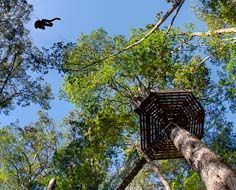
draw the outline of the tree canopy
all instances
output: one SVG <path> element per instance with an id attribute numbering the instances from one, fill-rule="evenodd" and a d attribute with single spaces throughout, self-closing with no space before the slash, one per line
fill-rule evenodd
<path id="1" fill-rule="evenodd" d="M 24 127 L 19 126 L 17 123 L 13 125 L 1 128 L 0 133 L 0 145 L 1 149 L 0 154 L 0 160 L 1 164 L 0 177 L 1 185 L 0 189 L 25 189 L 29 190 L 34 189 L 43 189 L 47 184 L 50 178 L 53 173 L 53 166 L 52 157 L 58 146 L 61 137 L 53 122 L 48 116 L 45 112 L 39 112 L 39 118 L 37 122 L 31 124 Z"/>

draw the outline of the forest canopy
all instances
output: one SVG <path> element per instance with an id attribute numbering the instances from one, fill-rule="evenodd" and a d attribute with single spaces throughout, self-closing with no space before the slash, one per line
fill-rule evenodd
<path id="1" fill-rule="evenodd" d="M 231 168 L 236 168 L 236 146 L 235 123 L 229 120 L 228 113 L 235 115 L 236 107 L 236 47 L 235 32 L 236 4 L 234 0 L 201 0 L 194 2 L 196 6 L 193 12 L 197 18 L 206 24 L 207 31 L 196 31 L 194 25 L 190 24 L 183 27 L 174 27 L 174 23 L 178 16 L 179 12 L 183 11 L 184 0 L 165 1 L 169 8 L 167 12 L 157 13 L 156 23 L 148 23 L 145 27 L 132 29 L 129 36 L 124 36 L 119 34 L 111 35 L 103 28 L 95 28 L 91 33 L 81 34 L 76 42 L 59 42 L 52 44 L 51 48 L 40 48 L 35 45 L 30 37 L 30 32 L 25 26 L 32 18 L 33 6 L 25 0 L 14 0 L 0 2 L 0 114 L 11 114 L 11 111 L 20 106 L 26 107 L 32 104 L 39 104 L 41 109 L 50 110 L 50 102 L 53 98 L 52 88 L 45 78 L 54 69 L 63 76 L 60 95 L 65 100 L 73 104 L 75 108 L 64 118 L 60 118 L 63 122 L 59 124 L 44 111 L 38 111 L 38 121 L 22 126 L 16 122 L 0 128 L 0 189 L 21 189 L 34 190 L 45 189 L 52 178 L 56 178 L 56 189 L 80 190 L 101 189 L 105 190 L 122 180 L 122 172 L 127 173 L 136 158 L 141 158 L 146 155 L 140 150 L 140 142 L 139 119 L 135 111 L 151 92 L 170 90 L 190 90 L 205 109 L 204 134 L 202 141 L 214 152 Z M 182 189 L 207 189 L 198 172 L 194 171 L 184 159 L 151 161 L 146 164 L 126 189 L 156 189 L 160 188 L 177 190 Z"/>

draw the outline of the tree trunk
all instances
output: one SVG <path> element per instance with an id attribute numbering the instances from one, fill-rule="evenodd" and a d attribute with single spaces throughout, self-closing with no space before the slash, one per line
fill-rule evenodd
<path id="1" fill-rule="evenodd" d="M 158 166 L 154 163 L 152 163 L 154 162 L 150 163 L 150 167 L 153 171 L 155 174 L 156 172 L 156 174 L 163 185 L 165 189 L 166 190 L 171 190 L 170 186 L 168 182 L 163 176 L 159 170 Z"/>
<path id="2" fill-rule="evenodd" d="M 185 158 L 191 167 L 200 174 L 208 190 L 236 190 L 236 176 L 234 172 L 225 164 L 221 162 L 219 157 L 216 155 L 209 149 L 199 140 L 187 131 L 178 127 L 172 129 L 171 134 L 171 138 L 173 142 L 176 147 L 182 154 Z"/>

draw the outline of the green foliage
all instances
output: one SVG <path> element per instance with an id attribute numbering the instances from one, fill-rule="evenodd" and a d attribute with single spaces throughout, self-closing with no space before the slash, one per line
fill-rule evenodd
<path id="1" fill-rule="evenodd" d="M 224 98 L 230 105 L 231 111 L 235 113 L 236 107 L 235 108 L 236 98 L 236 93 L 235 89 L 236 85 L 235 81 L 236 55 L 236 45 L 234 42 L 233 38 L 233 34 L 229 34 L 227 35 L 221 36 L 213 35 L 206 40 L 205 42 L 207 46 L 207 48 L 205 51 L 206 54 L 211 55 L 211 62 L 214 66 L 217 72 L 217 78 L 216 82 L 218 86 L 218 91 L 223 94 L 224 94 Z"/>
<path id="2" fill-rule="evenodd" d="M 199 175 L 196 173 L 192 171 L 189 171 L 187 175 L 181 174 L 176 175 L 175 178 L 171 184 L 171 188 L 174 190 L 183 190 L 181 189 L 188 190 L 205 190 L 204 184 L 203 183 Z"/>
<path id="3" fill-rule="evenodd" d="M 71 129 L 71 135 L 72 139 L 68 146 L 62 148 L 57 150 L 53 158 L 54 163 L 57 173 L 57 189 L 81 189 L 85 190 L 91 188 L 97 189 L 99 184 L 103 181 L 106 171 L 108 167 L 108 161 L 107 157 L 109 150 L 109 146 L 99 133 L 95 136 L 90 134 L 97 126 L 90 125 L 89 127 L 80 115 L 77 119 L 76 113 L 72 113 L 66 122 Z"/>
<path id="4" fill-rule="evenodd" d="M 227 163 L 230 164 L 231 167 L 235 167 L 236 165 L 236 143 L 235 145 L 236 139 L 236 135 L 234 132 L 233 123 L 229 122 L 228 122 L 224 124 L 221 121 L 221 127 L 220 131 L 216 131 L 213 133 L 212 134 L 212 138 L 211 149 L 215 151 L 220 157 L 221 155 L 222 160 Z"/>
<path id="5" fill-rule="evenodd" d="M 85 146 L 81 147 L 80 143 L 81 142 L 72 142 L 69 146 L 64 149 L 57 151 L 54 157 L 54 163 L 56 167 L 61 171 L 61 173 L 57 172 L 58 189 L 87 189 L 91 187 L 96 188 L 102 181 L 104 177 L 104 168 L 101 168 L 107 165 L 105 156 L 95 157 L 95 155 L 100 156 L 96 153 L 99 151 L 93 147 Z"/>
<path id="6" fill-rule="evenodd" d="M 220 92 L 224 94 L 224 98 L 228 101 L 230 105 L 231 111 L 235 112 L 236 108 L 235 107 L 236 100 L 235 81 L 235 66 L 236 68 L 235 55 L 236 48 L 235 39 L 235 34 L 224 34 L 219 35 L 212 35 L 207 38 L 206 49 L 206 54 L 212 56 L 212 63 L 218 66 L 217 70 L 219 78 L 218 87 Z M 209 28 L 213 30 L 215 29 L 231 27 L 235 27 L 236 21 L 235 23 L 236 12 L 236 8 L 235 10 L 236 5 L 235 1 L 231 0 L 200 0 L 200 4 L 196 10 L 196 11 L 204 20 Z"/>
<path id="7" fill-rule="evenodd" d="M 203 16 L 205 22 L 212 28 L 220 28 L 227 25 L 235 26 L 236 22 L 235 19 L 236 15 L 236 11 L 235 8 L 236 4 L 234 0 L 200 0 L 200 6 L 199 6 L 197 11 L 200 11 L 200 16 Z"/>
<path id="8" fill-rule="evenodd" d="M 72 72 L 67 73 L 63 87 L 67 98 L 78 106 L 83 108 L 88 106 L 93 102 L 97 103 L 107 99 L 111 100 L 120 99 L 133 105 L 137 102 L 136 98 L 140 97 L 142 98 L 152 89 L 165 89 L 182 88 L 188 83 L 187 88 L 194 90 L 196 86 L 200 88 L 196 90 L 196 92 L 201 91 L 207 84 L 207 72 L 203 64 L 199 67 L 200 58 L 195 58 L 189 53 L 184 54 L 184 61 L 178 54 L 178 50 L 176 46 L 178 42 L 173 40 L 179 40 L 181 39 L 166 36 L 164 31 L 157 31 L 150 37 L 141 44 L 130 51 L 116 57 L 84 69 L 82 68 L 89 66 L 96 58 L 90 56 L 104 57 L 109 52 L 115 52 L 119 50 L 119 46 L 115 47 L 117 37 L 112 39 L 102 30 L 98 30 L 90 35 L 81 37 L 76 48 L 73 50 L 68 59 L 65 67 L 72 68 Z M 193 75 L 194 73 L 197 77 L 192 81 L 191 77 L 180 77 L 179 73 L 185 72 L 190 69 Z M 135 31 L 133 35 L 128 43 L 131 43 L 137 39 L 142 31 Z M 84 54 L 84 46 L 97 50 L 92 53 L 96 55 L 89 53 L 86 57 Z M 110 40 L 105 41 L 103 40 L 96 44 L 92 44 L 93 41 L 99 40 L 105 38 Z M 121 39 L 122 43 L 124 43 L 125 39 Z M 100 43 L 100 47 L 96 46 Z"/>
<path id="9" fill-rule="evenodd" d="M 183 39 L 190 42 L 190 38 L 176 36 L 177 30 L 166 36 L 165 31 L 156 31 L 147 39 L 142 43 L 131 50 L 98 64 L 91 64 L 96 60 L 105 56 L 110 53 L 119 51 L 123 44 L 129 44 L 140 38 L 144 30 L 133 30 L 131 38 L 127 41 L 121 36 L 109 37 L 105 31 L 101 29 L 88 35 L 82 35 L 79 39 L 78 43 L 67 58 L 64 67 L 68 69 L 66 75 L 63 86 L 64 96 L 81 109 L 80 118 L 82 118 L 85 125 L 76 127 L 79 129 L 84 128 L 83 134 L 78 136 L 85 138 L 79 144 L 88 140 L 88 144 L 94 144 L 99 151 L 94 153 L 102 154 L 118 144 L 124 150 L 124 154 L 129 147 L 125 142 L 132 141 L 134 137 L 138 137 L 138 127 L 136 118 L 133 111 L 140 101 L 144 99 L 151 90 L 176 89 L 190 89 L 199 97 L 203 96 L 209 83 L 209 74 L 205 65 L 200 56 L 192 54 L 196 50 L 193 46 L 186 51 L 180 45 Z M 84 181 L 82 182 L 83 176 L 76 175 L 81 182 L 80 184 L 88 184 Z M 85 161 L 81 160 L 76 165 L 77 168 Z M 100 142 L 103 142 L 104 149 L 100 150 Z M 79 148 L 81 154 L 84 150 Z M 85 171 L 83 175 L 88 175 Z M 64 182 L 68 184 L 73 182 Z M 87 47 L 88 51 L 84 51 Z M 72 179 L 68 177 L 65 179 Z"/>
<path id="10" fill-rule="evenodd" d="M 29 190 L 38 189 L 43 189 L 47 184 L 49 180 L 52 173 L 52 157 L 56 148 L 58 144 L 59 136 L 51 119 L 43 112 L 39 112 L 39 120 L 34 123 L 21 128 L 17 124 L 5 127 L 0 130 L 0 160 L 1 164 L 0 173 L 1 186 L 5 187 L 5 189 L 25 189 Z"/>
<path id="11" fill-rule="evenodd" d="M 144 189 L 148 190 L 157 189 L 160 187 L 162 187 L 162 184 L 159 184 L 161 183 L 153 180 L 154 178 L 150 172 L 149 169 L 148 165 L 145 165 L 141 171 L 137 174 L 133 180 L 126 189 L 129 190 L 137 189 L 138 190 Z"/>
<path id="12" fill-rule="evenodd" d="M 193 172 L 190 172 L 190 174 L 186 179 L 185 177 L 184 185 L 184 189 L 189 190 L 204 190 L 205 188 L 203 183 L 200 177 L 197 173 Z"/>
<path id="13" fill-rule="evenodd" d="M 40 50 L 33 46 L 28 35 L 29 31 L 24 28 L 24 24 L 28 22 L 32 7 L 24 0 L 0 2 L 0 111 L 6 113 L 17 105 L 26 106 L 33 102 L 39 104 L 44 108 L 49 109 L 49 101 L 52 97 L 51 89 L 48 84 L 43 84 L 43 76 L 54 68 L 65 72 L 65 77 L 63 85 L 63 96 L 77 106 L 81 112 L 72 113 L 66 120 L 65 124 L 70 131 L 66 146 L 58 148 L 58 140 L 63 141 L 58 134 L 53 123 L 46 114 L 41 112 L 39 121 L 22 128 L 17 125 L 8 126 L 0 130 L 0 175 L 1 189 L 43 189 L 52 175 L 57 175 L 57 189 L 79 189 L 83 190 L 92 189 L 97 189 L 100 183 L 109 175 L 108 171 L 114 166 L 113 159 L 121 159 L 121 153 L 127 161 L 134 149 L 134 142 L 139 136 L 138 123 L 134 110 L 147 95 L 153 90 L 186 89 L 192 90 L 198 98 L 207 98 L 205 105 L 207 118 L 205 123 L 211 127 L 206 140 L 214 151 L 221 155 L 223 159 L 232 165 L 236 165 L 235 142 L 232 124 L 225 122 L 223 100 L 229 101 L 232 112 L 236 110 L 235 64 L 236 48 L 233 35 L 215 36 L 217 35 L 205 36 L 199 40 L 194 40 L 189 36 L 178 35 L 180 31 L 173 28 L 167 36 L 166 30 L 157 30 L 139 45 L 123 53 L 109 59 L 94 63 L 107 56 L 120 51 L 123 47 L 140 39 L 153 25 L 149 25 L 144 29 L 133 30 L 131 36 L 127 39 L 123 36 L 109 36 L 106 31 L 100 29 L 89 34 L 80 36 L 76 45 L 70 44 L 57 43 L 50 49 Z M 229 26 L 235 26 L 235 2 L 222 0 L 200 0 L 201 4 L 199 14 L 211 29 Z M 198 175 L 187 168 L 185 163 L 168 161 L 164 160 L 158 164 L 162 173 L 171 183 L 173 189 L 205 189 Z M 142 188 L 153 189 L 160 181 L 152 181 L 154 177 L 146 167 L 135 179 L 129 188 Z M 218 70 L 219 76 L 217 87 L 212 83 L 211 74 L 203 58 L 203 54 L 210 55 Z M 202 50 L 198 43 L 202 43 L 207 47 Z M 188 29 L 193 30 L 192 25 Z"/>
<path id="14" fill-rule="evenodd" d="M 205 77 L 209 75 L 209 72 L 207 68 L 202 65 L 202 58 L 201 60 L 200 56 L 196 56 L 191 59 L 189 63 L 190 64 L 185 65 L 176 71 L 175 76 L 174 82 L 178 88 L 187 89 L 195 89 L 196 92 L 200 92 L 206 87 L 209 82 L 209 78 Z"/>

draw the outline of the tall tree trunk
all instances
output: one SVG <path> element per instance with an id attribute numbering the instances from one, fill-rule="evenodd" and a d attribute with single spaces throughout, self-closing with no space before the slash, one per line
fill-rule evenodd
<path id="1" fill-rule="evenodd" d="M 208 190 L 236 190 L 236 176 L 234 172 L 225 164 L 221 162 L 219 157 L 216 155 L 209 149 L 199 140 L 187 131 L 178 127 L 172 129 L 171 134 L 171 138 L 173 142 L 176 147 L 182 154 L 185 158 L 191 167 L 200 174 Z"/>

